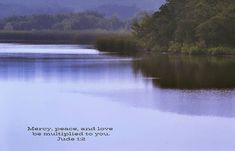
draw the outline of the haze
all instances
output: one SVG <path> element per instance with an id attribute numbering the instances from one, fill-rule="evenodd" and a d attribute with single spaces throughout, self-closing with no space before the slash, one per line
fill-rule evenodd
<path id="1" fill-rule="evenodd" d="M 1 0 L 0 5 L 0 17 L 5 17 L 15 15 L 27 15 L 43 13 L 55 13 L 72 12 L 76 12 L 88 10 L 94 10 L 98 11 L 107 15 L 116 15 L 123 18 L 127 18 L 132 16 L 141 11 L 148 10 L 153 10 L 157 9 L 163 4 L 165 0 L 141 0 L 143 1 L 137 0 L 39 0 Z M 123 13 L 123 10 L 127 10 L 125 11 Z"/>

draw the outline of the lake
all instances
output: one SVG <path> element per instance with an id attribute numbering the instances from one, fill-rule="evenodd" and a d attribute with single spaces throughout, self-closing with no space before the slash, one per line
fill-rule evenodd
<path id="1" fill-rule="evenodd" d="M 66 151 L 90 151 L 94 150 L 103 151 L 173 151 L 234 151 L 235 147 L 235 59 L 228 57 L 200 57 L 174 56 L 164 55 L 140 58 L 122 57 L 100 52 L 90 46 L 74 45 L 34 45 L 12 44 L 0 44 L 0 151 Z M 113 131 L 109 137 L 89 138 L 84 142 L 58 142 L 54 137 L 34 137 L 27 130 L 27 126 L 44 127 L 113 127 Z"/>

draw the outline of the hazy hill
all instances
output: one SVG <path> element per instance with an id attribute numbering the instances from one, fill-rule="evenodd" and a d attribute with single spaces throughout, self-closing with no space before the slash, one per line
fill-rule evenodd
<path id="1" fill-rule="evenodd" d="M 107 4 L 108 5 L 103 5 L 96 8 L 94 8 L 94 10 L 103 14 L 109 17 L 112 16 L 116 16 L 123 19 L 128 19 L 136 15 L 140 12 L 142 11 L 142 10 L 134 5 L 132 6 L 125 5 L 121 5 Z"/>
<path id="2" fill-rule="evenodd" d="M 110 0 L 85 0 L 87 1 L 81 0 L 1 0 L 0 3 L 0 17 L 3 17 L 15 15 L 27 15 L 43 13 L 48 13 L 71 12 L 77 12 L 87 10 L 96 10 L 102 13 L 107 14 L 110 16 L 115 15 L 126 18 L 136 14 L 138 11 L 143 10 L 153 10 L 158 8 L 163 4 L 165 0 Z"/>

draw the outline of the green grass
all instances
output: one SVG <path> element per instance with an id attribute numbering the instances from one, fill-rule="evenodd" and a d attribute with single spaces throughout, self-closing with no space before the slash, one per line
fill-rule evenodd
<path id="1" fill-rule="evenodd" d="M 0 31 L 0 42 L 17 43 L 43 44 L 88 44 L 96 46 L 97 49 L 101 51 L 110 52 L 114 52 L 120 54 L 128 55 L 132 55 L 136 54 L 140 47 L 139 46 L 137 42 L 129 32 L 123 31 L 116 31 L 114 32 L 101 30 L 75 31 L 54 31 L 50 30 L 48 31 L 44 30 L 42 31 Z"/>
<path id="2" fill-rule="evenodd" d="M 123 32 L 118 31 L 116 32 L 112 32 L 100 30 L 95 30 L 89 31 L 91 30 L 85 31 L 55 31 L 51 30 L 47 31 L 48 30 L 45 30 L 41 31 L 0 31 L 0 42 L 4 42 L 21 43 L 37 43 L 46 44 L 50 43 L 61 44 L 95 44 L 98 38 L 110 36 L 108 35 L 118 35 L 122 33 Z"/>
<path id="3" fill-rule="evenodd" d="M 112 34 L 102 37 L 98 38 L 96 42 L 96 46 L 98 50 L 108 52 L 112 52 L 122 54 L 133 55 L 137 54 L 140 49 L 140 46 L 139 46 L 137 41 L 135 40 L 131 34 L 127 33 L 119 33 L 117 34 Z"/>
<path id="4" fill-rule="evenodd" d="M 167 52 L 172 53 L 184 54 L 189 55 L 210 55 L 214 56 L 221 55 L 235 55 L 235 48 L 230 46 L 224 46 L 210 47 L 200 44 L 185 44 L 175 43 L 171 43 L 167 51 Z"/>

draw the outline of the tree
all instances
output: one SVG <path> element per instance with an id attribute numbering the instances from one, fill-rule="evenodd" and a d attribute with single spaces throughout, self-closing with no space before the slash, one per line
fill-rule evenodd
<path id="1" fill-rule="evenodd" d="M 168 50 L 173 45 L 174 46 L 193 45 L 204 44 L 208 47 L 221 46 L 219 45 L 230 46 L 235 46 L 235 1 L 233 0 L 167 0 L 166 4 L 162 5 L 158 11 L 151 15 L 146 15 L 140 20 L 136 20 L 133 24 L 132 28 L 133 30 L 133 34 L 149 48 L 156 49 L 160 51 L 164 50 Z M 197 46 L 193 48 L 201 48 Z"/>

